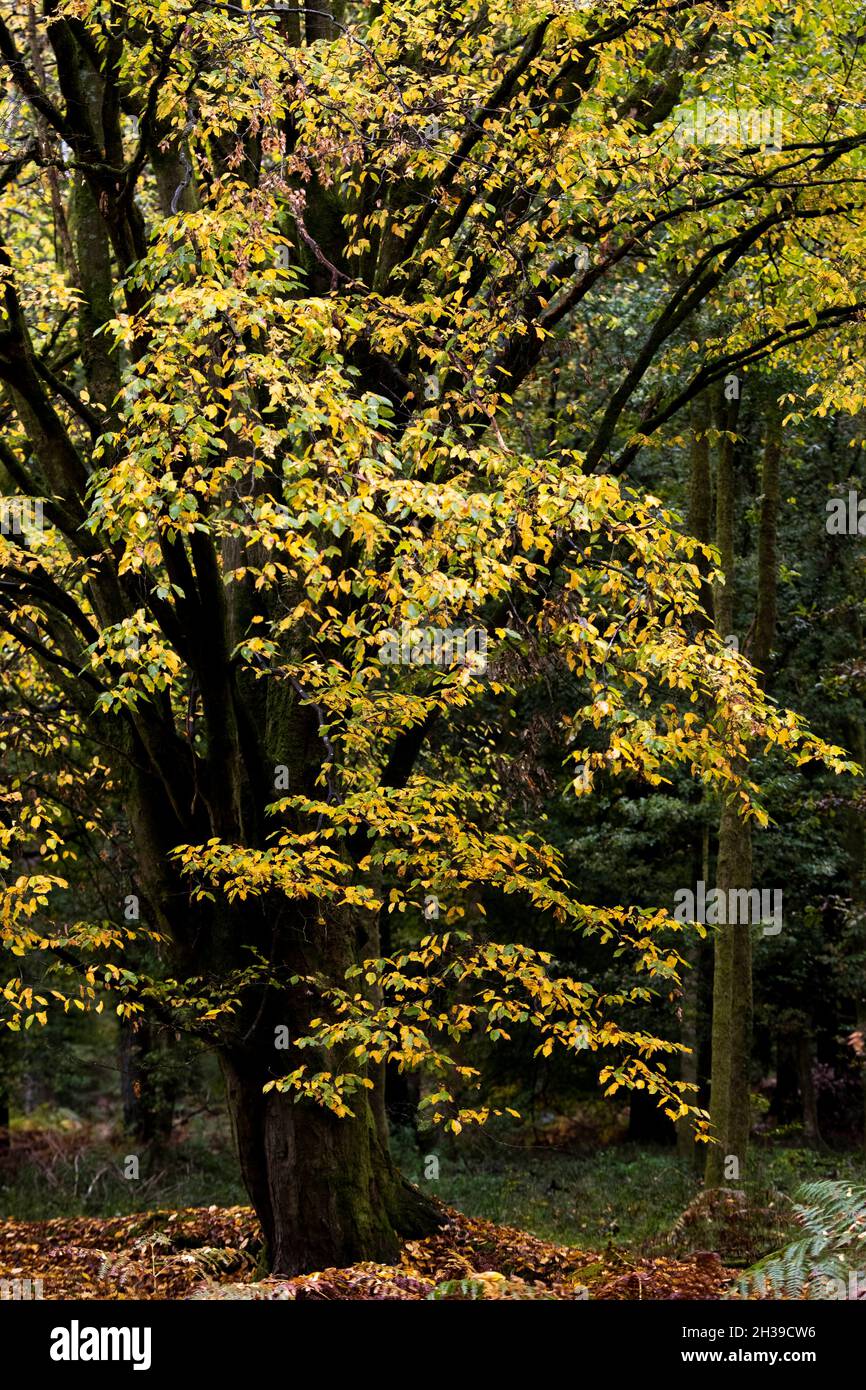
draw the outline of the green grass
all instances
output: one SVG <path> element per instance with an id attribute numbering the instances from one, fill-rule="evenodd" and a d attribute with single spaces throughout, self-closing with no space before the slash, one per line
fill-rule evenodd
<path id="1" fill-rule="evenodd" d="M 702 1192 L 702 1185 L 692 1165 L 665 1148 L 650 1149 L 624 1144 L 586 1154 L 515 1148 L 495 1144 L 475 1145 L 470 1158 L 441 1156 L 438 1181 L 424 1181 L 424 1163 L 402 1139 L 400 1157 L 407 1176 L 466 1214 L 519 1228 L 555 1242 L 597 1250 L 609 1244 L 644 1253 L 660 1245 L 686 1207 Z M 774 1247 L 776 1225 L 785 1230 L 792 1226 L 784 1194 L 790 1195 L 805 1181 L 829 1177 L 862 1181 L 866 1175 L 863 1159 L 853 1154 L 826 1154 L 806 1149 L 753 1150 L 752 1175 L 744 1190 L 755 1208 L 764 1213 L 769 1206 L 773 1217 L 754 1222 L 755 1258 Z M 436 1153 L 433 1142 L 425 1152 Z"/>
<path id="2" fill-rule="evenodd" d="M 136 1152 L 135 1141 L 104 1137 L 86 1127 L 43 1129 L 31 1135 L 24 1128 L 13 1132 L 13 1161 L 0 1166 L 0 1216 L 23 1221 L 79 1216 L 106 1217 L 165 1207 L 177 1208 L 209 1205 L 230 1206 L 247 1202 L 226 1127 L 221 1118 L 219 1123 L 197 1122 L 183 1140 L 151 1155 L 141 1152 L 138 1179 L 125 1177 L 126 1157 Z"/>

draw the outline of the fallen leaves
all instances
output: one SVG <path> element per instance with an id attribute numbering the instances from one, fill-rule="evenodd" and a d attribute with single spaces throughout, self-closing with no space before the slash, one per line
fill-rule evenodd
<path id="1" fill-rule="evenodd" d="M 177 1211 L 157 1211 L 104 1219 L 83 1217 L 36 1222 L 0 1221 L 0 1278 L 42 1278 L 45 1299 L 173 1299 L 186 1297 L 205 1277 L 253 1274 L 261 1240 L 252 1210 L 244 1207 L 219 1208 L 215 1206 Z"/>
<path id="2" fill-rule="evenodd" d="M 394 1301 L 446 1300 L 715 1299 L 722 1297 L 733 1278 L 715 1255 L 703 1252 L 683 1259 L 644 1259 L 611 1249 L 602 1255 L 544 1241 L 528 1233 L 449 1211 L 445 1225 L 434 1237 L 406 1243 L 397 1266 L 362 1263 L 346 1269 L 330 1269 L 291 1278 L 254 1278 L 262 1238 L 250 1208 L 214 1206 L 103 1219 L 76 1218 L 37 1222 L 0 1221 L 0 1278 L 42 1278 L 45 1299 L 241 1299 L 308 1301 L 381 1300 Z"/>

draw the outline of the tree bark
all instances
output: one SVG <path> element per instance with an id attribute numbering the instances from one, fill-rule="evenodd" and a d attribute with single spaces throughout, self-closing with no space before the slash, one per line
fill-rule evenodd
<path id="1" fill-rule="evenodd" d="M 190 901 L 189 886 L 177 878 L 169 852 L 178 843 L 201 842 L 216 834 L 231 844 L 261 847 L 265 842 L 263 806 L 275 794 L 261 786 L 264 768 L 286 765 L 290 791 L 312 790 L 322 754 L 315 715 L 285 684 L 268 689 L 263 707 L 245 703 L 245 692 L 230 684 L 225 708 L 210 688 L 203 718 L 212 731 L 208 760 L 198 765 L 199 785 L 206 793 L 197 799 L 187 780 L 188 759 L 168 757 L 163 746 L 128 759 L 129 804 L 140 878 L 158 925 L 173 936 L 181 975 L 218 981 L 242 977 L 235 1011 L 215 1024 L 214 1043 L 220 1059 L 242 1177 L 264 1232 L 266 1267 L 284 1276 L 363 1261 L 393 1262 L 402 1238 L 428 1234 L 442 1223 L 441 1209 L 402 1179 L 388 1156 L 387 1127 L 376 1121 L 378 1099 L 363 1088 L 347 1098 L 353 1114 L 340 1118 L 310 1099 L 264 1087 L 300 1068 L 337 1075 L 357 1072 L 360 1064 L 346 1053 L 296 1047 L 297 1040 L 310 1032 L 311 1018 L 325 1014 L 328 1002 L 308 980 L 342 985 L 348 969 L 378 950 L 375 916 L 296 901 L 277 891 L 233 904 L 219 894 L 213 902 Z M 230 603 L 219 609 L 215 602 L 201 620 L 201 636 L 215 653 L 213 663 L 200 669 L 215 688 L 227 668 L 215 661 L 234 620 Z M 258 758 L 248 746 L 246 726 L 255 723 L 261 744 Z M 265 978 L 249 978 L 252 960 L 261 962 Z"/>
<path id="2" fill-rule="evenodd" d="M 705 1183 L 712 1188 L 744 1177 L 750 1121 L 749 1077 L 752 1007 L 750 924 L 739 923 L 716 927 L 713 986 L 711 1116 L 716 1142 L 708 1148 Z M 748 888 L 751 884 L 752 857 L 750 829 L 733 806 L 725 806 L 720 820 L 717 887 L 727 896 L 731 888 Z M 727 1166 L 730 1159 L 737 1160 L 734 1169 Z"/>
<path id="3" fill-rule="evenodd" d="M 0 1157 L 11 1149 L 10 1118 L 10 1097 L 5 1066 L 8 1056 L 8 1043 L 2 1035 L 8 1031 L 0 1023 Z"/>
<path id="4" fill-rule="evenodd" d="M 295 1103 L 292 1096 L 277 1092 L 262 1093 L 268 1059 L 228 1053 L 221 1057 L 232 1124 L 243 1178 L 263 1228 L 268 1266 L 274 1274 L 285 1276 L 368 1261 L 394 1263 L 402 1239 L 427 1235 L 442 1222 L 437 1207 L 401 1177 L 381 1144 L 370 1105 L 364 1098 L 353 1097 L 354 1118 L 339 1118 L 309 1100 Z"/>
<path id="5" fill-rule="evenodd" d="M 159 1147 L 171 1138 L 178 1085 L 177 1064 L 173 1062 L 164 1040 L 155 1030 L 152 1019 L 146 1016 L 135 1027 L 121 1019 L 119 1044 L 122 1106 L 125 1130 L 136 1140 L 149 1147 Z"/>
<path id="6" fill-rule="evenodd" d="M 725 580 L 724 584 L 717 583 L 714 592 L 714 615 L 717 632 L 723 639 L 733 633 L 734 621 L 735 546 L 734 523 L 735 501 L 736 494 L 734 472 L 734 442 L 730 437 L 736 430 L 739 414 L 739 398 L 726 402 L 717 395 L 713 402 L 715 428 L 721 432 L 717 448 L 716 475 L 716 543 L 719 550 L 721 567 Z"/>
<path id="7" fill-rule="evenodd" d="M 814 1045 L 812 1039 L 805 1030 L 800 1030 L 797 1041 L 797 1056 L 798 1076 L 802 1110 L 804 1138 L 809 1145 L 820 1145 L 821 1141 L 818 1119 L 816 1090 L 813 1075 Z"/>
<path id="8" fill-rule="evenodd" d="M 708 430 L 710 422 L 708 397 L 705 392 L 693 402 L 691 416 L 692 439 L 689 483 L 688 528 L 690 534 L 703 543 L 709 543 L 711 536 L 711 508 L 712 496 Z M 686 965 L 683 975 L 681 1011 L 681 1042 L 690 1050 L 681 1056 L 680 1079 L 694 1085 L 698 1080 L 698 1023 L 700 988 L 700 940 L 697 933 L 688 932 L 681 949 Z M 683 1158 L 695 1157 L 694 1128 L 687 1116 L 676 1123 L 678 1155 Z M 709 875 L 709 827 L 705 824 L 702 829 L 701 842 L 695 856 L 699 875 L 707 883 Z M 708 565 L 702 561 L 702 601 L 707 614 L 704 625 L 708 624 L 712 606 L 712 590 L 706 577 Z"/>
<path id="9" fill-rule="evenodd" d="M 317 993 L 295 985 L 285 990 L 268 986 L 248 1003 L 232 1044 L 221 1049 L 220 1057 L 242 1176 L 263 1228 L 268 1266 L 275 1274 L 289 1275 L 367 1260 L 390 1264 L 397 1256 L 400 1239 L 429 1234 L 441 1224 L 442 1216 L 435 1204 L 405 1181 L 391 1162 L 385 1129 L 376 1113 L 381 1091 L 361 1089 L 347 1098 L 352 1114 L 340 1118 L 315 1101 L 277 1090 L 264 1091 L 265 1084 L 305 1064 L 310 1072 L 350 1073 L 358 1069 L 357 1061 L 342 1051 L 295 1047 L 295 1040 L 308 1033 L 311 1017 L 326 1008 Z M 280 932 L 272 940 L 272 959 L 281 961 L 291 976 L 305 978 L 321 973 L 330 980 L 342 980 L 348 966 L 365 953 L 369 939 L 349 913 L 335 914 L 305 938 L 293 932 Z M 278 1029 L 288 1030 L 290 1047 L 275 1051 L 275 1037 Z M 251 937 L 247 922 L 243 937 Z"/>
<path id="10" fill-rule="evenodd" d="M 689 933 L 682 948 L 682 953 L 687 965 L 683 978 L 682 997 L 681 1042 L 690 1050 L 681 1056 L 681 1079 L 696 1086 L 699 1078 L 698 1058 L 701 970 L 701 942 L 696 933 Z M 676 1124 L 678 1153 L 681 1158 L 695 1158 L 694 1126 L 686 1116 Z M 704 824 L 699 859 L 699 873 L 703 882 L 709 882 L 709 824 Z"/>
<path id="11" fill-rule="evenodd" d="M 775 1124 L 786 1125 L 796 1118 L 798 1106 L 798 1078 L 796 1050 L 789 1028 L 785 1026 L 777 1031 L 775 1039 L 776 1063 L 776 1080 L 769 1113 Z"/>
<path id="12" fill-rule="evenodd" d="M 866 831 L 861 809 L 857 807 L 849 814 L 847 836 L 850 865 L 852 908 L 860 924 L 858 935 L 863 932 L 863 922 L 866 917 Z M 856 1002 L 857 1015 L 851 1045 L 860 1070 L 863 1106 L 862 1149 L 866 1155 L 866 984 L 861 983 Z M 862 720 L 856 719 L 852 721 L 851 743 L 857 763 L 866 768 L 866 728 Z M 862 649 L 863 633 L 858 615 L 854 618 L 855 634 Z"/>
<path id="13" fill-rule="evenodd" d="M 726 1180 L 741 1181 L 745 1176 L 750 1126 L 750 1074 L 753 1012 L 751 925 L 740 922 L 717 928 L 715 942 L 712 1050 L 711 1118 L 718 1143 L 708 1151 L 705 1179 L 708 1186 L 721 1186 Z M 762 457 L 757 602 L 751 657 L 761 674 L 759 679 L 764 686 L 776 625 L 777 564 L 776 543 L 781 447 L 781 413 L 771 387 L 767 411 L 767 427 Z M 722 437 L 717 476 L 717 540 L 727 583 L 716 590 L 716 629 L 725 637 L 734 627 L 733 585 L 735 570 L 734 520 L 735 490 L 732 442 Z M 717 885 L 729 903 L 731 890 L 752 888 L 752 827 L 730 802 L 724 807 L 720 818 Z M 735 426 L 737 417 L 731 402 L 723 424 L 729 432 Z"/>
<path id="14" fill-rule="evenodd" d="M 731 1178 L 738 1180 L 745 1168 L 744 1132 L 748 1136 L 748 1083 L 745 1094 L 745 1117 L 743 1113 L 743 1055 L 749 1050 L 741 1032 L 751 1024 L 751 968 L 749 927 L 727 925 L 715 928 L 714 945 L 711 1100 L 710 1107 L 715 1143 L 708 1148 L 705 1178 L 707 1187 L 718 1187 Z M 733 633 L 734 621 L 735 542 L 734 537 L 735 484 L 734 475 L 734 447 L 729 435 L 736 427 L 739 399 L 726 403 L 718 396 L 714 403 L 716 427 L 724 432 L 719 439 L 716 473 L 716 539 L 725 581 L 714 590 L 714 618 L 717 631 L 724 639 Z M 751 887 L 751 834 L 732 805 L 724 805 L 719 824 L 716 886 L 727 898 L 730 888 Z"/>

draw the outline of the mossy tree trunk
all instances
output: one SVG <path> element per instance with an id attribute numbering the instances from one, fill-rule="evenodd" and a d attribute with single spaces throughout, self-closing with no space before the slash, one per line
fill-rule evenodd
<path id="1" fill-rule="evenodd" d="M 8 1043 L 8 1031 L 0 1026 L 0 1156 L 9 1151 L 11 1146 L 10 1123 L 10 1099 L 7 1069 L 9 1048 Z"/>
<path id="2" fill-rule="evenodd" d="M 855 805 L 849 815 L 847 839 L 850 868 L 853 924 L 861 955 L 866 952 L 866 828 L 861 807 Z M 851 1045 L 859 1062 L 863 1097 L 863 1150 L 866 1154 L 866 980 L 861 983 L 858 1011 Z M 850 742 L 855 759 L 861 767 L 866 767 L 866 727 L 861 720 L 852 720 Z M 856 613 L 852 619 L 858 644 L 862 649 L 863 631 L 859 617 Z"/>
<path id="3" fill-rule="evenodd" d="M 429 1234 L 441 1220 L 433 1204 L 403 1179 L 390 1159 L 365 1090 L 350 1098 L 353 1116 L 340 1118 L 311 1100 L 296 1100 L 293 1094 L 263 1088 L 287 1067 L 299 1064 L 298 1055 L 274 1052 L 273 1020 L 289 1011 L 276 1000 L 263 1014 L 253 1037 L 222 1051 L 220 1058 L 241 1172 L 264 1232 L 267 1266 L 274 1274 L 289 1275 L 368 1260 L 392 1264 L 397 1255 L 401 1238 Z M 316 1058 L 317 1065 L 334 1068 L 337 1060 L 323 1055 Z"/>
<path id="4" fill-rule="evenodd" d="M 751 924 L 737 921 L 716 928 L 714 954 L 711 1099 L 710 1109 L 716 1143 L 708 1150 L 705 1178 L 708 1187 L 741 1181 L 745 1176 L 750 1127 L 750 1077 L 753 1009 Z M 744 649 L 759 669 L 764 686 L 776 625 L 777 559 L 776 545 L 781 447 L 781 414 L 773 396 L 768 402 L 766 436 L 762 455 L 757 605 L 751 647 Z M 734 448 L 730 436 L 737 424 L 736 402 L 717 406 L 717 421 L 724 432 L 720 441 L 717 472 L 716 538 L 727 583 L 715 594 L 715 619 L 718 632 L 725 637 L 733 633 L 735 558 L 734 533 L 735 499 Z M 730 903 L 731 890 L 752 888 L 752 831 L 733 803 L 724 805 L 720 818 L 716 886 Z"/>
<path id="5" fill-rule="evenodd" d="M 693 401 L 691 416 L 691 448 L 688 515 L 687 522 L 689 534 L 704 543 L 710 543 L 712 499 L 709 430 L 710 423 L 709 396 L 704 392 Z M 700 976 L 700 941 L 696 933 L 688 932 L 680 949 L 686 963 L 682 983 L 680 1040 L 689 1050 L 681 1056 L 680 1071 L 681 1080 L 696 1086 L 698 1079 L 698 1039 Z M 695 852 L 696 876 L 707 882 L 709 870 L 709 827 L 704 823 Z M 684 1158 L 694 1157 L 695 1149 L 693 1124 L 686 1118 L 676 1122 L 678 1154 Z M 712 590 L 706 578 L 708 565 L 702 562 L 703 588 L 703 604 L 708 616 L 712 610 Z"/>
<path id="6" fill-rule="evenodd" d="M 432 1204 L 400 1176 L 381 1142 L 371 1106 L 364 1095 L 353 1098 L 354 1119 L 340 1118 L 310 1100 L 296 1103 L 291 1095 L 273 1091 L 263 1095 L 262 1086 L 274 1071 L 272 1049 L 223 1053 L 221 1060 L 242 1176 L 264 1231 L 267 1267 L 275 1274 L 285 1276 L 363 1261 L 394 1263 L 402 1239 L 429 1234 L 441 1220 Z"/>

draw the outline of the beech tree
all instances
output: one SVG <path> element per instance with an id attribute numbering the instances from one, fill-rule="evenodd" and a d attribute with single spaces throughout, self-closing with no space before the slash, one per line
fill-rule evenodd
<path id="1" fill-rule="evenodd" d="M 272 1269 L 284 1273 L 394 1256 L 399 1237 L 431 1229 L 438 1210 L 399 1176 L 388 1153 L 384 1066 L 423 1071 L 429 1120 L 457 1132 L 492 1113 L 464 1043 L 534 1028 L 539 1051 L 594 1051 L 605 1091 L 646 1087 L 670 1115 L 710 1134 L 670 1043 L 629 1025 L 628 1005 L 677 986 L 682 928 L 664 911 L 583 904 L 544 828 L 503 797 L 499 754 L 551 671 L 571 692 L 562 730 L 562 795 L 589 796 L 598 777 L 623 773 L 657 784 L 681 766 L 722 797 L 738 821 L 767 823 L 748 757 L 756 746 L 844 771 L 853 765 L 765 696 L 758 674 L 707 625 L 702 606 L 715 555 L 658 502 L 623 479 L 647 440 L 678 429 L 693 400 L 734 374 L 789 360 L 809 361 L 816 390 L 789 410 L 860 407 L 862 133 L 853 96 L 863 75 L 855 4 L 823 4 L 782 17 L 765 1 L 608 3 L 279 5 L 172 0 L 44 0 L 0 20 L 0 55 L 7 79 L 0 151 L 2 466 L 16 518 L 0 539 L 4 774 L 2 943 L 17 960 L 2 995 L 8 1027 L 44 1021 L 48 1008 L 116 1008 L 128 1022 L 150 1010 L 219 1051 L 244 1180 L 262 1224 Z M 631 313 L 633 350 L 617 379 L 592 382 L 547 454 L 527 452 L 520 428 L 553 344 L 579 344 Z M 563 973 L 554 957 L 484 931 L 484 898 L 501 893 L 634 961 L 635 983 L 613 995 Z M 100 841 L 108 797 L 125 804 L 137 869 L 113 919 L 73 921 L 60 905 L 78 830 Z M 694 103 L 707 94 L 736 111 L 785 105 L 780 146 L 709 142 L 695 126 Z M 485 636 L 432 666 L 416 659 L 425 630 Z M 145 939 L 165 969 L 129 970 L 123 949 Z M 396 633 L 411 655 L 404 664 L 381 658 Z"/>

